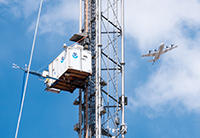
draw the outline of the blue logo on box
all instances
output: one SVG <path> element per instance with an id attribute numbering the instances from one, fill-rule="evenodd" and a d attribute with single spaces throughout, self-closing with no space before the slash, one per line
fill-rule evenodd
<path id="1" fill-rule="evenodd" d="M 78 59 L 78 56 L 76 52 L 73 52 L 72 57 L 76 59 L 77 57 Z"/>
<path id="2" fill-rule="evenodd" d="M 61 63 L 63 63 L 65 59 L 64 57 L 61 57 Z"/>

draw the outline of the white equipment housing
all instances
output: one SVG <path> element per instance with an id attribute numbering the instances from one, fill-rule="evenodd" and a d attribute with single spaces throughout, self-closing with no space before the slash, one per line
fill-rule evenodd
<path id="1" fill-rule="evenodd" d="M 48 92 L 48 88 L 54 88 L 67 91 L 73 92 L 74 89 L 76 89 L 76 87 L 80 87 L 83 85 L 83 81 L 85 81 L 88 76 L 92 74 L 91 55 L 91 51 L 85 50 L 83 50 L 83 46 L 77 44 L 73 47 L 68 47 L 54 60 L 49 64 L 49 77 L 56 78 L 54 79 L 49 79 L 47 83 L 47 89 L 46 89 Z"/>

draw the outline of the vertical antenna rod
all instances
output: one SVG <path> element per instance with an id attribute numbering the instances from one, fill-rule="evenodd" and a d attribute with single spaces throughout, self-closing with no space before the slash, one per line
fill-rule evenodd
<path id="1" fill-rule="evenodd" d="M 35 31 L 33 42 L 32 47 L 30 58 L 29 63 L 27 74 L 24 88 L 22 100 L 20 110 L 18 121 L 16 130 L 15 137 L 16 138 L 18 137 L 19 123 L 20 125 L 21 116 L 23 108 L 24 101 L 26 92 L 27 85 L 29 76 L 29 74 L 31 66 L 32 59 L 35 43 L 36 37 L 39 23 L 40 15 L 42 6 L 43 0 L 41 0 L 39 9 L 37 21 Z"/>
<path id="2" fill-rule="evenodd" d="M 121 72 L 122 78 L 122 130 L 126 129 L 124 128 L 125 126 L 125 110 L 124 105 L 125 105 L 124 101 L 125 103 L 124 99 L 125 100 L 124 85 L 124 64 L 125 66 L 124 57 L 124 0 L 121 0 L 121 28 L 122 32 L 121 36 L 122 34 L 121 39 L 121 52 L 122 56 L 121 54 L 122 58 L 121 56 L 122 73 Z M 123 132 L 122 134 L 122 138 L 125 138 L 125 134 Z"/>
<path id="3" fill-rule="evenodd" d="M 99 99 L 98 103 L 99 102 L 98 111 L 99 123 L 98 121 L 99 125 L 98 123 L 99 133 L 99 138 L 101 138 L 101 114 L 102 104 L 103 100 L 102 102 L 101 91 L 101 83 L 100 85 L 101 79 L 101 46 L 102 48 L 101 41 L 101 0 L 99 0 L 98 9 L 98 23 L 99 21 L 98 26 L 98 34 L 99 32 L 98 37 L 99 37 L 98 40 L 99 38 L 98 43 L 98 98 L 99 96 L 98 100 Z"/>
<path id="4" fill-rule="evenodd" d="M 79 5 L 79 33 L 83 32 L 82 31 L 82 0 L 78 1 L 80 2 Z"/>
<path id="5" fill-rule="evenodd" d="M 86 33 L 88 33 L 88 0 L 86 0 L 86 15 L 85 19 L 86 18 L 85 23 L 85 27 L 86 31 L 85 29 Z"/>
<path id="6" fill-rule="evenodd" d="M 99 23 L 98 20 L 99 19 L 98 16 L 98 10 L 99 0 L 96 0 L 96 9 L 95 7 L 96 11 L 95 14 L 96 14 L 95 16 L 96 20 L 95 18 L 96 22 L 96 38 L 95 42 L 96 40 L 95 53 L 95 65 L 96 63 L 95 72 L 95 100 L 96 98 L 95 103 L 95 125 L 96 133 L 95 131 L 96 138 L 97 138 L 101 137 L 99 135 L 99 121 L 98 112 L 99 114 L 98 109 L 99 111 L 98 103 L 99 105 L 98 99 L 99 101 L 98 94 L 98 42 L 99 44 L 98 40 L 99 41 L 98 37 L 99 35 L 98 30 L 99 32 L 98 23 Z"/>

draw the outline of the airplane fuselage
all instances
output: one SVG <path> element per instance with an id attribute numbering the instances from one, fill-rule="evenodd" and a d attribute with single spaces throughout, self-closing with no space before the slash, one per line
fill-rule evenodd
<path id="1" fill-rule="evenodd" d="M 161 44 L 159 48 L 157 53 L 155 54 L 154 61 L 155 62 L 160 58 L 160 54 L 161 55 L 164 48 L 164 44 Z"/>

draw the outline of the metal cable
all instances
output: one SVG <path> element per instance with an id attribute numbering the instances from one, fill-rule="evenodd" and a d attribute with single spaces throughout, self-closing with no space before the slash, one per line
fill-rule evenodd
<path id="1" fill-rule="evenodd" d="M 29 76 L 30 69 L 32 60 L 33 53 L 35 44 L 36 37 L 39 23 L 40 15 L 42 6 L 43 0 L 41 0 L 39 9 L 37 21 L 35 31 L 33 42 L 32 47 L 30 58 L 29 63 L 27 74 L 24 88 L 23 95 L 21 103 L 20 111 L 18 119 L 17 127 L 16 129 L 15 138 L 17 138 L 18 134 L 19 126 L 21 118 L 23 107 L 25 97 L 27 85 Z"/>

